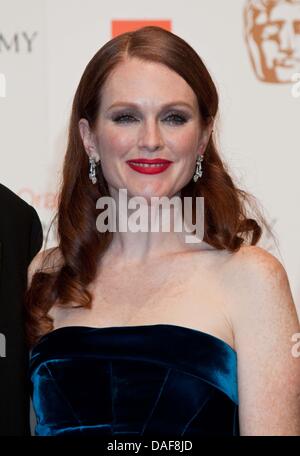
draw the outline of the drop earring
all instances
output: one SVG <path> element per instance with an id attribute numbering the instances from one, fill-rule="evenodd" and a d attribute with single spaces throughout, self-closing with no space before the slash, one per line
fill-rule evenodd
<path id="1" fill-rule="evenodd" d="M 202 171 L 202 167 L 201 163 L 203 160 L 203 155 L 198 155 L 197 158 L 196 165 L 196 169 L 195 173 L 193 177 L 194 182 L 197 182 L 198 178 L 202 176 L 203 172 Z"/>
<path id="2" fill-rule="evenodd" d="M 89 157 L 89 179 L 93 182 L 91 183 L 96 184 L 97 180 L 96 173 L 96 162 L 94 158 L 93 157 Z"/>

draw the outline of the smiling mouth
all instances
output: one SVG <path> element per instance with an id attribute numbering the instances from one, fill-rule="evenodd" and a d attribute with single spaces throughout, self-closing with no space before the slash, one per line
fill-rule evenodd
<path id="1" fill-rule="evenodd" d="M 294 58 L 293 59 L 275 60 L 275 65 L 278 66 L 285 68 L 291 68 L 296 65 L 299 64 L 300 60 L 300 59 Z"/>
<path id="2" fill-rule="evenodd" d="M 145 174 L 149 174 L 151 175 L 161 173 L 168 169 L 172 162 L 168 161 L 166 161 L 158 163 L 146 163 L 130 161 L 127 161 L 127 163 L 130 167 L 133 170 L 139 173 Z"/>
<path id="3" fill-rule="evenodd" d="M 129 161 L 129 162 L 127 163 L 132 164 L 136 166 L 143 167 L 158 167 L 167 166 L 165 165 L 169 163 L 164 162 L 166 163 L 161 163 L 149 164 L 138 162 Z"/>

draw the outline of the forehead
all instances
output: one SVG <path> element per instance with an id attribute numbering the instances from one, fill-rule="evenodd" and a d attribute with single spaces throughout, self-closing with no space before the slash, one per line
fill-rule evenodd
<path id="1" fill-rule="evenodd" d="M 257 24 L 262 24 L 267 23 L 270 19 L 271 21 L 280 20 L 300 20 L 300 2 L 296 4 L 289 4 L 287 3 L 275 5 L 270 11 L 269 18 L 266 12 L 263 12 L 258 15 L 256 21 Z"/>
<path id="2" fill-rule="evenodd" d="M 106 81 L 102 88 L 102 102 L 103 106 L 119 101 L 134 101 L 142 103 L 151 101 L 164 103 L 180 98 L 196 106 L 197 102 L 196 96 L 193 90 L 181 76 L 164 65 L 159 63 L 143 61 L 135 58 L 131 58 L 117 65 Z"/>
<path id="3" fill-rule="evenodd" d="M 291 4 L 285 3 L 276 5 L 271 11 L 271 15 L 270 13 L 271 19 L 277 20 L 275 19 L 285 18 L 290 19 L 292 20 L 297 18 L 298 20 L 300 17 L 300 2 L 296 4 Z"/>

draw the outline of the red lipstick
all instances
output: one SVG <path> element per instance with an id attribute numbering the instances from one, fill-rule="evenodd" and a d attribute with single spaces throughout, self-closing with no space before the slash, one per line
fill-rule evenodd
<path id="1" fill-rule="evenodd" d="M 139 158 L 135 158 L 137 159 L 132 159 L 127 161 L 128 165 L 134 170 L 140 173 L 145 174 L 156 174 L 160 173 L 164 171 L 169 167 L 172 162 L 169 160 L 164 159 L 160 158 L 153 159 Z"/>

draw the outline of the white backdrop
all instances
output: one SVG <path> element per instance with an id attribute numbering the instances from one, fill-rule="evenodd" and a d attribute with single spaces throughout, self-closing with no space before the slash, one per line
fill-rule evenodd
<path id="1" fill-rule="evenodd" d="M 170 0 L 130 1 L 112 0 L 108 2 L 93 0 L 0 0 L 0 136 L 1 166 L 0 181 L 17 193 L 36 208 L 42 220 L 45 231 L 54 212 L 58 175 L 65 150 L 67 129 L 72 100 L 84 68 L 96 51 L 112 37 L 112 24 L 116 21 L 169 21 L 171 30 L 189 42 L 204 60 L 219 90 L 220 102 L 219 140 L 222 156 L 230 165 L 233 175 L 241 186 L 255 195 L 264 207 L 278 237 L 280 252 L 268 247 L 282 262 L 287 270 L 296 304 L 300 311 L 300 253 L 298 236 L 300 229 L 299 199 L 300 195 L 299 175 L 300 163 L 300 98 L 296 90 L 292 93 L 293 82 L 260 80 L 249 58 L 243 16 L 247 0 L 190 0 L 186 2 Z M 285 9 L 275 12 L 284 15 L 287 26 L 279 32 L 281 43 L 292 45 L 294 54 L 300 54 L 300 5 L 292 10 L 287 0 L 281 2 Z"/>

